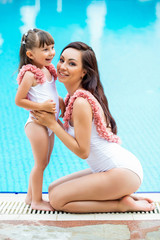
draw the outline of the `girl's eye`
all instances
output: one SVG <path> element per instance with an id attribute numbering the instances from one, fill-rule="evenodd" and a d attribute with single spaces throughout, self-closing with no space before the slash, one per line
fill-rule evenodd
<path id="1" fill-rule="evenodd" d="M 65 61 L 61 58 L 60 58 L 59 62 L 63 63 Z"/>

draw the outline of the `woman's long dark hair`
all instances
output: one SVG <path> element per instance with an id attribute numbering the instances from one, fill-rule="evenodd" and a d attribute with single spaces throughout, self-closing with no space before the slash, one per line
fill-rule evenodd
<path id="1" fill-rule="evenodd" d="M 117 127 L 116 123 L 109 110 L 108 102 L 106 97 L 104 93 L 103 87 L 100 81 L 99 73 L 98 68 L 96 57 L 94 52 L 91 47 L 90 47 L 86 44 L 82 42 L 73 42 L 69 44 L 62 50 L 61 55 L 66 48 L 72 48 L 78 50 L 82 52 L 82 64 L 83 68 L 87 71 L 86 75 L 83 77 L 82 82 L 82 87 L 92 93 L 93 95 L 98 101 L 102 107 L 103 110 L 105 115 L 107 126 L 107 127 L 111 127 L 112 132 L 115 134 L 117 134 Z"/>
<path id="2" fill-rule="evenodd" d="M 53 38 L 48 32 L 38 29 L 34 28 L 36 29 L 31 29 L 23 35 L 21 41 L 21 45 L 19 54 L 20 58 L 19 69 L 20 70 L 22 66 L 28 64 L 32 64 L 32 60 L 29 58 L 28 58 L 26 54 L 27 50 L 31 50 L 36 47 L 44 47 L 45 44 L 48 45 L 54 44 L 54 40 Z"/>

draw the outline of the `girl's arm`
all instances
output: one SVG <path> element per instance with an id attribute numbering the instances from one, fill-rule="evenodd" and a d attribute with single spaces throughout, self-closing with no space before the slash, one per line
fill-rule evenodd
<path id="1" fill-rule="evenodd" d="M 90 105 L 86 99 L 82 98 L 77 98 L 75 101 L 73 106 L 72 119 L 74 127 L 75 134 L 75 138 L 73 137 L 65 131 L 53 117 L 54 115 L 49 113 L 43 112 L 37 112 L 33 113 L 34 117 L 38 118 L 37 119 L 33 120 L 38 123 L 49 127 L 66 146 L 68 148 L 78 156 L 83 159 L 87 158 L 90 152 L 90 140 L 91 136 L 92 118 L 92 110 Z"/>
<path id="2" fill-rule="evenodd" d="M 42 103 L 39 103 L 33 102 L 27 99 L 26 98 L 30 88 L 36 85 L 36 81 L 33 74 L 32 73 L 28 71 L 29 72 L 26 72 L 20 85 L 19 85 L 17 93 L 15 98 L 15 102 L 17 106 L 27 109 L 32 110 L 42 110 L 50 112 L 55 112 L 55 104 L 52 100 L 48 100 Z"/>

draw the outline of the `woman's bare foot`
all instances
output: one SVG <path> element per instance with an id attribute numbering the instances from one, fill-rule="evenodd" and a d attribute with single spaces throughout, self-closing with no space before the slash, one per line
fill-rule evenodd
<path id="1" fill-rule="evenodd" d="M 32 199 L 31 197 L 27 195 L 25 199 L 25 203 L 28 205 L 31 205 Z"/>
<path id="2" fill-rule="evenodd" d="M 129 196 L 131 197 L 135 200 L 145 200 L 149 202 L 149 203 L 153 203 L 153 200 L 149 198 L 146 198 L 133 194 Z"/>
<path id="3" fill-rule="evenodd" d="M 135 196 L 131 195 L 133 196 L 126 196 L 119 200 L 119 203 L 120 211 L 124 212 L 127 211 L 151 211 L 155 209 L 155 205 L 152 200 L 145 198 Z"/>
<path id="4" fill-rule="evenodd" d="M 42 200 L 39 202 L 32 202 L 31 204 L 31 208 L 35 210 L 52 211 L 54 211 L 54 210 L 51 206 L 49 202 Z"/>

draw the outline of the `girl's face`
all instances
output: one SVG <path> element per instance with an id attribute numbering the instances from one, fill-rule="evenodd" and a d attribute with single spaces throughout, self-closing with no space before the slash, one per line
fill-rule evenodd
<path id="1" fill-rule="evenodd" d="M 46 45 L 45 43 L 44 47 L 36 47 L 31 50 L 29 50 L 26 52 L 27 56 L 31 59 L 33 64 L 40 68 L 43 68 L 45 66 L 49 66 L 51 64 L 52 60 L 55 55 L 55 53 L 54 44 L 50 45 Z"/>
<path id="2" fill-rule="evenodd" d="M 64 83 L 65 85 L 68 84 L 73 86 L 74 85 L 78 87 L 82 85 L 81 84 L 82 79 L 86 73 L 82 66 L 82 52 L 72 48 L 66 48 L 62 53 L 60 57 L 60 59 L 57 65 L 57 73 L 59 81 Z"/>

